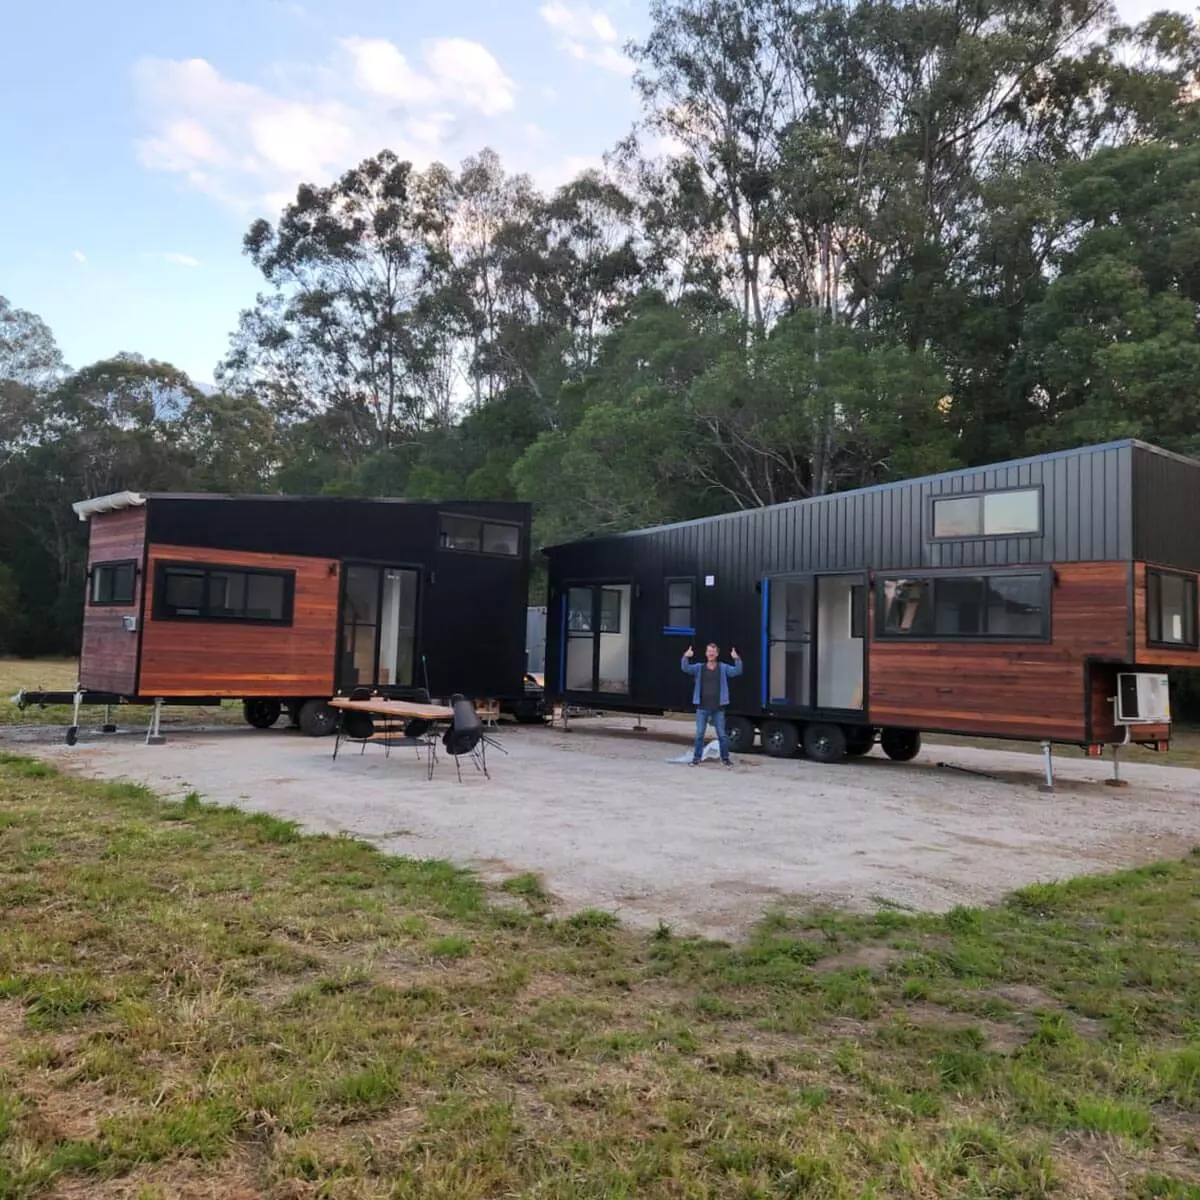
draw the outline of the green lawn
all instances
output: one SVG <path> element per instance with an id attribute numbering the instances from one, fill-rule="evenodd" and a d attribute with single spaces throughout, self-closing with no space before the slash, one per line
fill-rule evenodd
<path id="1" fill-rule="evenodd" d="M 71 706 L 31 707 L 22 710 L 12 703 L 12 698 L 19 690 L 72 691 L 77 683 L 77 659 L 43 659 L 21 660 L 0 657 L 0 727 L 29 724 L 69 725 L 72 713 Z M 190 708 L 163 707 L 162 719 L 165 724 L 196 723 L 243 723 L 241 703 L 231 701 L 220 707 Z M 151 709 L 139 706 L 125 706 L 113 709 L 118 724 L 127 727 L 148 725 Z M 103 706 L 82 706 L 81 723 L 86 726 L 98 726 L 103 718 Z"/>
<path id="2" fill-rule="evenodd" d="M 728 946 L 624 929 L 603 912 L 556 915 L 539 879 L 527 874 L 490 893 L 471 875 L 444 864 L 388 858 L 351 839 L 301 837 L 289 823 L 189 801 L 165 804 L 141 788 L 71 779 L 36 761 L 0 754 L 0 1199 L 29 1196 L 232 1197 L 669 1198 L 1200 1197 L 1200 901 L 1200 854 L 1117 876 L 1026 889 L 1001 907 L 933 917 L 886 911 L 865 919 L 825 912 L 769 918 L 746 945 Z"/>

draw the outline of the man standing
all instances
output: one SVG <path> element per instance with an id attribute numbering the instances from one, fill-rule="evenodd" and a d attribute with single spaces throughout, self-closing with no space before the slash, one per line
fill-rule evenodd
<path id="1" fill-rule="evenodd" d="M 695 655 L 690 645 L 681 661 L 682 671 L 694 677 L 693 703 L 696 707 L 696 731 L 692 766 L 699 765 L 703 752 L 704 739 L 710 720 L 716 730 L 721 760 L 726 767 L 731 766 L 724 710 L 729 702 L 728 679 L 740 676 L 744 667 L 736 649 L 731 648 L 732 665 L 719 662 L 719 646 L 710 642 L 706 648 L 706 661 L 697 665 L 690 661 Z"/>

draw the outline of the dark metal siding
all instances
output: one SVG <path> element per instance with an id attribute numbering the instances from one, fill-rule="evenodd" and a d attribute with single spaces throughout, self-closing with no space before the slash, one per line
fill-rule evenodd
<path id="1" fill-rule="evenodd" d="M 1150 447 L 1138 445 L 1133 448 L 1133 557 L 1137 560 L 1187 570 L 1200 571 L 1200 463 L 1178 458 Z"/>
<path id="2" fill-rule="evenodd" d="M 762 577 L 790 572 L 877 571 L 922 568 L 962 568 L 1087 561 L 1128 561 L 1133 555 L 1133 442 L 1123 442 L 953 473 L 551 548 L 548 552 L 550 591 L 546 681 L 552 689 L 558 684 L 562 586 L 573 581 L 629 581 L 635 585 L 630 706 L 652 709 L 685 705 L 686 682 L 674 661 L 687 642 L 663 636 L 665 576 L 695 576 L 698 585 L 697 648 L 709 640 L 738 647 L 747 658 L 747 673 L 738 683 L 744 712 L 758 706 L 749 699 L 758 696 Z M 933 498 L 1038 486 L 1043 492 L 1043 534 L 1038 537 L 986 538 L 952 542 L 930 540 Z M 717 576 L 714 589 L 702 586 L 705 574 Z"/>
<path id="3" fill-rule="evenodd" d="M 490 502 L 407 503 L 334 498 L 159 496 L 150 496 L 147 506 L 147 542 L 197 548 L 205 559 L 219 562 L 221 549 L 372 562 L 420 567 L 423 579 L 419 616 L 418 675 L 422 680 L 426 669 L 435 695 L 458 691 L 478 697 L 521 697 L 524 693 L 526 611 L 529 587 L 531 506 L 523 503 Z M 521 555 L 509 557 L 442 550 L 439 546 L 439 513 L 452 512 L 515 523 L 521 528 Z"/>

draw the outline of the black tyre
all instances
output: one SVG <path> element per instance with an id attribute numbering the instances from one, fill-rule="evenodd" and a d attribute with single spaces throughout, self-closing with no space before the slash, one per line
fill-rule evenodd
<path id="1" fill-rule="evenodd" d="M 921 750 L 921 737 L 919 732 L 910 730 L 884 729 L 880 736 L 880 745 L 886 755 L 895 762 L 906 762 L 912 760 Z"/>
<path id="2" fill-rule="evenodd" d="M 735 716 L 727 719 L 727 732 L 730 750 L 734 753 L 743 754 L 749 753 L 753 749 L 756 733 L 755 727 L 752 721 L 745 717 Z"/>
<path id="3" fill-rule="evenodd" d="M 851 728 L 845 730 L 846 736 L 846 755 L 850 757 L 859 757 L 867 755 L 873 747 L 875 742 L 875 733 L 873 729 Z"/>
<path id="4" fill-rule="evenodd" d="M 805 726 L 803 733 L 803 744 L 805 755 L 813 761 L 821 763 L 835 763 L 841 761 L 846 755 L 846 737 L 840 726 L 823 723 L 813 723 Z"/>
<path id="5" fill-rule="evenodd" d="M 314 737 L 331 736 L 337 728 L 337 712 L 324 701 L 315 699 L 304 702 L 299 713 L 299 725 L 304 734 Z"/>
<path id="6" fill-rule="evenodd" d="M 789 757 L 795 754 L 799 743 L 799 733 L 795 724 L 789 721 L 779 720 L 770 720 L 763 724 L 761 730 L 761 739 L 763 748 L 767 754 L 773 757 Z"/>
<path id="7" fill-rule="evenodd" d="M 282 704 L 277 700 L 260 698 L 244 699 L 243 706 L 244 718 L 248 724 L 259 729 L 268 729 L 275 725 L 282 713 Z"/>

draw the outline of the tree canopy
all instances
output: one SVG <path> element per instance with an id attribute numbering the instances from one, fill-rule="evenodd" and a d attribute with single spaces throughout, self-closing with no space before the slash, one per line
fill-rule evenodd
<path id="1" fill-rule="evenodd" d="M 0 613 L 5 646 L 28 652 L 71 648 L 78 633 L 83 535 L 68 506 L 82 496 L 124 488 L 530 499 L 542 542 L 749 507 L 1117 436 L 1138 436 L 1185 453 L 1200 454 L 1200 88 L 1200 36 L 1191 17 L 1165 12 L 1129 28 L 1097 0 L 978 0 L 653 0 L 649 35 L 631 50 L 643 116 L 608 162 L 546 194 L 486 149 L 458 166 L 415 167 L 385 148 L 326 186 L 304 185 L 275 221 L 255 221 L 243 242 L 263 289 L 237 321 L 213 394 L 170 365 L 129 354 L 69 372 L 45 323 L 0 297 L 0 492 L 8 519 L 0 529 Z"/>

